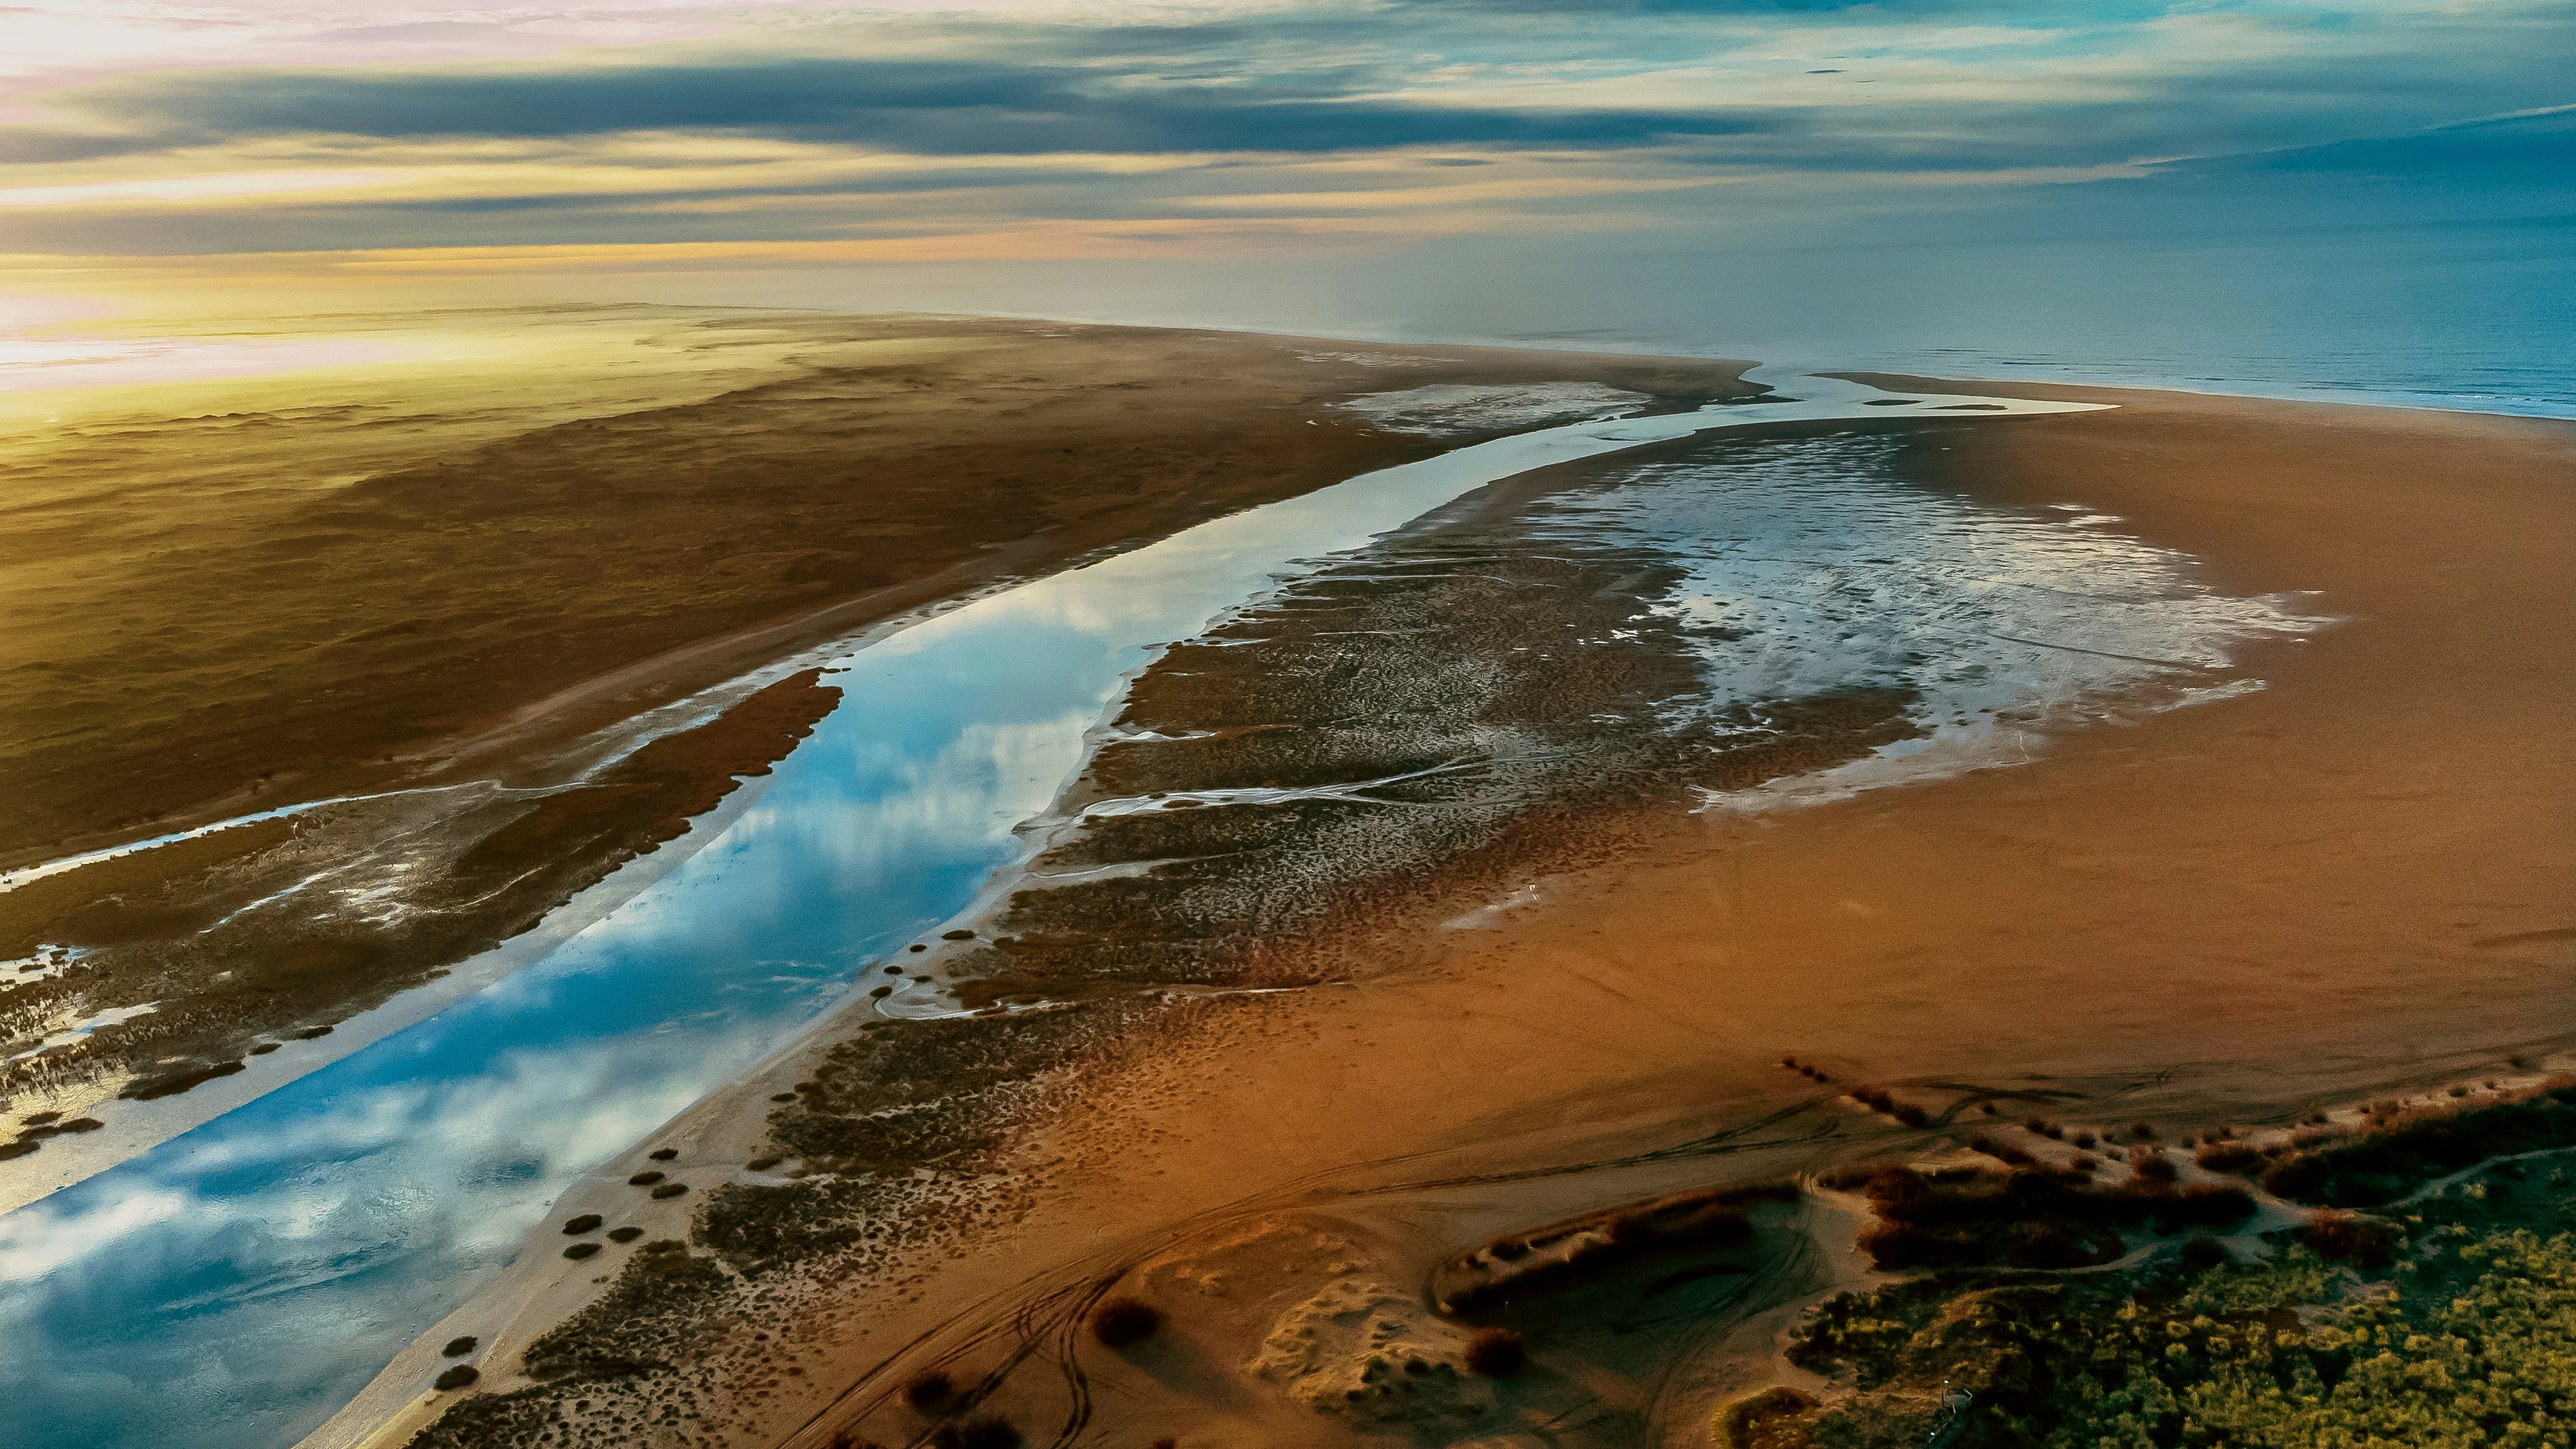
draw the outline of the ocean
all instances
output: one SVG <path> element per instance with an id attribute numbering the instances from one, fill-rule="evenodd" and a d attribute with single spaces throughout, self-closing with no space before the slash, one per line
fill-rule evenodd
<path id="1" fill-rule="evenodd" d="M 2576 216 L 2379 227 L 2357 225 L 2214 239 L 2166 235 L 1991 242 L 1717 248 L 1571 237 L 1537 248 L 1527 238 L 1455 239 L 1402 252 L 1327 259 L 1051 263 L 1041 267 L 908 266 L 859 269 L 845 282 L 801 285 L 793 295 L 808 305 L 1043 316 L 1113 323 L 1248 329 L 1385 341 L 1462 342 L 1752 359 L 1801 368 L 1881 368 L 1950 377 L 2052 380 L 2576 419 Z"/>

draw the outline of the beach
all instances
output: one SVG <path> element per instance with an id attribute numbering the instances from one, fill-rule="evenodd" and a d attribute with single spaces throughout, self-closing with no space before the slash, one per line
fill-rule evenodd
<path id="1" fill-rule="evenodd" d="M 2105 528 L 2189 557 L 2216 589 L 2278 599 L 2317 626 L 2242 640 L 2234 662 L 2261 686 L 2185 707 L 2116 708 L 2020 731 L 2010 758 L 1817 801 L 1693 809 L 1599 792 L 1418 888 L 1379 894 L 1359 920 L 1318 916 L 1241 970 L 1285 990 L 1110 991 L 1077 1001 L 1038 977 L 984 997 L 1025 1009 L 903 1024 L 855 1011 L 673 1122 L 559 1206 L 615 1209 L 646 1148 L 676 1148 L 674 1172 L 729 1193 L 686 1239 L 707 1296 L 531 1265 L 503 1295 L 454 1314 L 389 1373 L 421 1382 L 446 1336 L 477 1331 L 496 1394 L 413 1398 L 367 1442 L 536 1442 L 908 1443 L 937 1422 L 903 1405 L 900 1386 L 933 1365 L 1033 1435 L 1312 1444 L 1454 1423 L 1489 1438 L 1534 1434 L 1577 1400 L 1596 1406 L 1583 1432 L 1694 1444 L 1725 1395 L 1772 1379 L 1784 1315 L 1855 1278 L 1848 1220 L 1815 1206 L 1743 1292 L 1612 1353 L 1598 1323 L 1529 1324 L 1541 1378 L 1440 1393 L 1372 1418 L 1314 1391 L 1360 1390 L 1371 1353 L 1457 1358 L 1466 1330 L 1425 1310 L 1421 1286 L 1445 1258 L 1483 1239 L 1666 1191 L 1773 1179 L 1942 1134 L 1853 1108 L 1850 1084 L 1983 1097 L 2073 1120 L 2199 1128 L 2288 1122 L 2355 1099 L 2551 1064 L 2569 1047 L 2571 756 L 2565 739 L 2571 439 L 2564 424 L 2158 393 L 1871 378 L 1878 386 L 2103 402 L 2115 409 L 2049 418 L 1890 425 L 1906 473 L 1926 488 L 2013 510 L 2078 505 Z M 1108 1352 L 1079 1331 L 1091 1304 L 1140 1293 L 1173 1325 L 1146 1350 Z M 1846 719 L 1803 727 L 1827 768 L 1875 738 Z M 915 1123 L 864 1144 L 828 1123 Z M 554 1376 L 524 1378 L 510 1360 L 537 1343 Z M 641 1353 L 628 1329 L 644 1322 L 672 1337 Z"/>

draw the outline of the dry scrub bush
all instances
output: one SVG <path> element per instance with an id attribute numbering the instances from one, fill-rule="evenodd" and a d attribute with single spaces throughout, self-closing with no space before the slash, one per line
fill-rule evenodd
<path id="1" fill-rule="evenodd" d="M 1009 1419 L 997 1416 L 986 1416 L 940 1426 L 931 1439 L 937 1449 L 1018 1449 L 1023 1442 L 1021 1433 Z"/>
<path id="2" fill-rule="evenodd" d="M 1724 1408 L 1717 1417 L 1718 1442 L 1726 1449 L 1802 1449 L 1808 1441 L 1802 1420 L 1820 1405 L 1818 1400 L 1791 1387 L 1774 1386 L 1738 1400 Z"/>
<path id="3" fill-rule="evenodd" d="M 1519 1333 L 1503 1328 L 1489 1328 L 1479 1332 L 1470 1342 L 1465 1353 L 1465 1362 L 1471 1371 L 1489 1378 L 1507 1378 L 1517 1375 L 1527 1364 L 1526 1342 Z"/>
<path id="4" fill-rule="evenodd" d="M 947 1372 L 935 1368 L 923 1370 L 907 1381 L 901 1391 L 905 1404 L 917 1410 L 934 1409 L 948 1402 L 954 1391 L 953 1381 Z"/>
<path id="5" fill-rule="evenodd" d="M 1096 1340 L 1113 1349 L 1129 1347 L 1153 1336 L 1161 1328 L 1162 1316 L 1158 1309 L 1134 1297 L 1118 1297 L 1102 1303 L 1091 1316 L 1090 1329 Z"/>

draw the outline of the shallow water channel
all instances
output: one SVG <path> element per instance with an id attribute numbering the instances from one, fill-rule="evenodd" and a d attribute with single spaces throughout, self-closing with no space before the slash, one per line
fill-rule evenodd
<path id="1" fill-rule="evenodd" d="M 532 965 L 159 1147 L 0 1219 L 0 1402 L 16 1449 L 289 1445 L 357 1392 L 391 1356 L 511 1259 L 559 1191 L 797 1033 L 846 996 L 869 965 L 968 906 L 1025 852 L 1024 824 L 1047 814 L 1136 672 L 1164 647 L 1485 483 L 1533 469 L 1714 429 L 1824 418 L 1888 418 L 1885 395 L 1847 383 L 1797 377 L 1772 384 L 1804 400 L 1543 429 L 1358 478 L 939 613 L 836 659 L 825 673 L 844 701 L 743 803 L 630 869 L 651 883 Z M 1704 611 L 1725 563 L 1713 552 L 1692 595 L 1662 606 Z M 1630 519 L 1624 527 L 1673 532 L 1674 521 Z M 2010 412 L 2062 411 L 2062 405 L 2010 403 Z"/>

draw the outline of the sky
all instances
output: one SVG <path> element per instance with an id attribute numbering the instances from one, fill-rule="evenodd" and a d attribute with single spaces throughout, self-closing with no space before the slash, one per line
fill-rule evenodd
<path id="1" fill-rule="evenodd" d="M 1478 286 L 1598 289 L 1583 273 L 1799 252 L 2048 245 L 2061 254 L 2304 237 L 2325 251 L 2466 227 L 2539 226 L 2557 247 L 2576 208 L 2576 6 L 2557 0 L 2001 4 L 2001 0 L 1610 0 L 1579 6 L 1528 0 L 1185 0 L 1167 4 L 901 0 L 896 3 L 361 6 L 293 1 L 38 0 L 0 9 L 0 288 L 40 315 L 53 299 L 125 295 L 216 301 L 351 285 L 458 297 L 502 294 L 866 304 L 874 277 L 958 304 L 1028 302 L 1034 279 L 1081 276 L 1112 294 L 1217 299 L 1282 283 L 1382 291 L 1472 277 Z"/>

